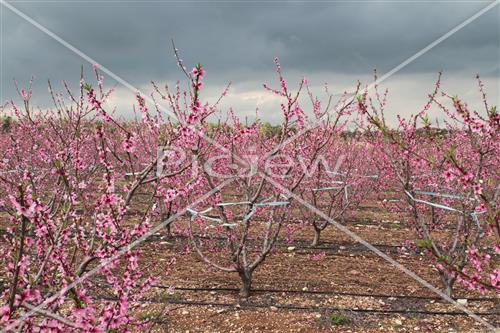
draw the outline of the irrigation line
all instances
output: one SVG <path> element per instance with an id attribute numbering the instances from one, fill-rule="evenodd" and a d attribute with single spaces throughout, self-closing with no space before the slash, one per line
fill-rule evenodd
<path id="1" fill-rule="evenodd" d="M 347 242 L 342 240 L 329 242 L 323 241 L 320 246 L 310 246 L 310 240 L 304 239 L 298 239 L 290 243 L 283 240 L 276 241 L 275 249 L 277 250 L 281 249 L 286 252 L 282 247 L 293 247 L 294 249 L 287 252 L 291 253 L 304 254 L 316 253 L 317 251 L 336 252 L 332 254 L 338 254 L 344 256 L 350 252 L 361 253 L 365 252 L 368 253 L 370 252 L 362 245 L 356 242 Z M 404 256 L 407 255 L 418 256 L 422 252 L 404 245 L 381 244 L 373 243 L 372 245 L 382 251 Z M 169 247 L 173 248 L 176 240 L 184 240 L 190 237 L 183 235 L 171 236 L 161 239 L 159 235 L 154 235 L 144 242 L 150 243 L 163 242 L 168 242 Z M 225 237 L 219 236 L 210 237 L 198 235 L 194 235 L 197 239 L 210 240 L 217 242 L 224 242 L 228 240 Z M 484 252 L 494 256 L 496 255 L 492 249 L 483 249 Z M 403 250 L 407 251 L 403 253 L 398 250 Z M 252 245 L 251 241 L 249 244 Z"/>
<path id="2" fill-rule="evenodd" d="M 371 255 L 367 249 L 355 242 L 322 243 L 325 245 L 310 247 L 310 241 L 303 240 L 299 240 L 292 243 L 281 241 L 277 242 L 275 249 L 278 250 L 284 247 L 293 247 L 293 250 L 287 251 L 286 249 L 282 249 L 283 252 L 294 253 L 301 255 L 313 254 L 322 251 L 328 252 L 328 255 L 335 255 L 346 256 L 347 252 L 364 253 Z M 397 250 L 405 245 L 374 244 L 375 247 L 382 251 L 388 252 L 392 254 L 401 255 L 419 255 L 419 253 L 405 247 L 408 252 L 404 253 L 401 253 Z M 184 240 L 189 238 L 186 236 L 177 236 L 173 238 L 167 238 L 161 239 L 157 237 L 151 237 L 143 243 L 155 243 L 166 242 L 169 244 L 162 244 L 169 248 L 174 248 L 176 239 Z M 227 239 L 219 236 L 215 237 L 196 236 L 197 239 L 206 240 L 222 243 L 228 240 Z M 248 243 L 252 246 L 252 241 Z"/>
<path id="3" fill-rule="evenodd" d="M 307 306 L 301 306 L 290 304 L 263 304 L 246 302 L 236 303 L 227 303 L 211 302 L 193 301 L 171 300 L 145 299 L 141 299 L 140 302 L 154 304 L 170 304 L 196 306 L 220 307 L 224 307 L 240 309 L 256 309 L 263 308 L 267 309 L 272 306 L 279 309 L 301 311 L 328 312 L 354 312 L 372 314 L 411 314 L 460 316 L 469 316 L 465 313 L 460 311 L 435 311 L 417 310 L 389 309 L 385 310 L 381 309 L 370 309 L 323 307 L 319 306 L 315 307 Z M 498 316 L 500 313 L 496 312 L 476 312 L 477 315 L 488 316 Z M 116 301 L 119 299 L 115 297 L 100 297 L 99 300 Z"/>
<path id="4" fill-rule="evenodd" d="M 388 314 L 394 313 L 399 314 L 413 314 L 436 315 L 464 316 L 468 316 L 466 313 L 458 311 L 452 311 L 448 312 L 444 311 L 408 310 L 399 309 L 389 310 L 360 309 L 348 308 L 320 307 L 313 307 L 299 306 L 288 304 L 281 304 L 272 305 L 252 303 L 242 303 L 244 304 L 228 303 L 193 302 L 189 301 L 170 301 L 167 303 L 176 304 L 202 306 L 236 307 L 247 308 L 268 308 L 273 306 L 279 309 L 307 311 L 312 311 L 319 312 L 317 311 L 343 312 L 341 311 L 350 312 Z M 476 312 L 477 315 L 490 316 L 498 316 L 500 313 L 496 312 Z"/>
<path id="5" fill-rule="evenodd" d="M 439 297 L 412 295 L 399 295 L 377 294 L 352 293 L 348 292 L 330 291 L 303 290 L 285 289 L 260 288 L 262 289 L 252 289 L 251 293 L 285 293 L 304 294 L 327 295 L 349 296 L 358 297 L 388 298 L 405 299 L 433 300 L 444 301 Z M 180 290 L 178 291 L 195 292 L 237 292 L 240 290 L 236 288 L 222 287 L 208 288 L 174 287 L 173 291 Z M 458 299 L 465 299 L 468 301 L 497 301 L 497 298 L 491 297 L 472 297 L 468 298 L 464 297 L 454 297 Z M 152 286 L 159 289 L 171 289 L 171 286 L 159 285 Z"/>
<path id="6" fill-rule="evenodd" d="M 411 299 L 432 301 L 431 300 L 443 302 L 442 298 L 430 296 L 412 295 L 400 295 L 378 294 L 357 293 L 328 290 L 308 290 L 286 289 L 260 288 L 252 288 L 251 292 L 255 294 L 278 293 L 313 295 L 324 295 L 341 296 L 362 297 L 381 298 L 390 299 Z M 158 289 L 187 292 L 203 292 L 234 293 L 239 292 L 239 289 L 227 287 L 175 287 L 163 285 L 154 285 L 151 287 Z M 481 302 L 496 302 L 498 299 L 494 297 L 460 297 L 455 296 L 454 299 L 463 299 L 468 301 Z M 95 281 L 96 284 L 103 287 L 109 287 L 110 285 L 105 282 L 101 282 Z M 3 286 L 0 286 L 0 293 L 8 289 Z"/>
<path id="7" fill-rule="evenodd" d="M 314 252 L 315 251 L 343 251 L 368 252 L 365 248 L 356 242 L 348 242 L 340 241 L 331 243 L 327 242 L 323 242 L 321 246 L 316 246 L 312 247 L 309 240 L 298 239 L 291 243 L 282 240 L 276 243 L 277 249 L 280 247 L 294 247 L 293 252 L 298 253 L 298 251 L 303 250 Z M 167 242 L 169 243 L 163 245 L 175 245 L 176 240 L 185 240 L 190 237 L 184 235 L 168 236 L 162 239 L 163 235 L 154 234 L 144 241 L 144 243 L 154 243 Z M 409 251 L 410 255 L 416 251 L 407 248 L 403 245 L 378 244 L 374 244 L 374 246 L 382 250 L 397 253 L 397 249 L 405 247 Z M 226 238 L 221 236 L 211 237 L 195 235 L 196 238 L 206 240 L 210 240 L 222 242 L 227 240 Z M 0 229 L 0 237 L 6 234 L 5 230 Z M 339 248 L 344 247 L 346 248 Z"/>
<path id="8" fill-rule="evenodd" d="M 310 240 L 306 239 L 298 239 L 291 243 L 281 240 L 276 243 L 277 246 L 291 246 L 295 245 L 304 244 L 304 249 L 332 250 L 337 250 L 333 247 L 344 246 L 349 247 L 358 244 L 357 242 L 346 242 L 341 240 L 337 241 L 329 242 L 323 242 L 321 246 L 310 247 Z M 187 239 L 190 237 L 185 235 L 166 236 L 165 238 L 161 239 L 162 235 L 152 235 L 148 240 L 149 242 L 166 241 L 174 241 L 178 239 Z M 211 237 L 194 234 L 194 237 L 197 238 L 206 240 L 208 239 L 218 241 L 223 241 L 228 240 L 222 236 L 217 236 Z M 373 245 L 376 247 L 385 248 L 400 248 L 405 246 L 403 245 L 379 244 L 375 243 Z M 297 249 L 301 249 L 303 247 L 296 247 Z"/>
<path id="9" fill-rule="evenodd" d="M 373 225 L 382 227 L 382 228 L 388 225 L 394 226 L 398 226 L 402 229 L 409 229 L 410 227 L 406 223 L 399 221 L 399 223 L 394 223 L 393 221 L 385 220 L 378 220 L 380 221 L 370 219 L 354 218 L 349 218 L 343 222 L 344 225 L 361 226 L 373 226 Z M 144 214 L 139 211 L 129 211 L 124 215 L 129 216 L 141 216 Z M 456 229 L 456 225 L 450 224 L 445 226 L 443 230 L 448 230 L 452 231 Z M 299 224 L 303 222 L 291 220 L 286 223 L 289 224 Z M 359 211 L 367 210 L 373 212 L 373 207 L 364 207 Z M 265 219 L 253 218 L 252 220 L 256 222 L 265 222 Z M 236 221 L 238 222 L 242 222 L 242 219 Z"/>

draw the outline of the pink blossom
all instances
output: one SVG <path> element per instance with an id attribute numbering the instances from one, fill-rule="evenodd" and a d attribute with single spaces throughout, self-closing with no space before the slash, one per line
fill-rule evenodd
<path id="1" fill-rule="evenodd" d="M 480 184 L 477 184 L 473 185 L 474 194 L 477 195 L 481 195 L 482 193 L 482 188 Z"/>

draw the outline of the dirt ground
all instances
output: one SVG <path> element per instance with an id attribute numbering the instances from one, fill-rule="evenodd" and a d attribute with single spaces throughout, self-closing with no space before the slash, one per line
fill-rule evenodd
<path id="1" fill-rule="evenodd" d="M 141 245 L 143 268 L 159 278 L 158 285 L 147 293 L 136 314 L 140 318 L 152 321 L 151 332 L 390 332 L 490 332 L 483 325 L 437 295 L 377 255 L 332 226 L 323 231 L 320 244 L 313 248 L 309 245 L 313 237 L 313 228 L 308 226 L 295 232 L 291 242 L 286 242 L 284 230 L 273 252 L 255 272 L 251 295 L 246 301 L 238 296 L 239 278 L 236 273 L 225 273 L 209 267 L 193 250 L 187 251 L 189 243 L 186 237 L 171 237 L 163 230 Z M 442 288 L 436 271 L 422 254 L 404 247 L 405 241 L 412 238 L 412 230 L 394 216 L 371 204 L 362 206 L 345 223 L 349 229 L 437 288 Z M 471 292 L 456 284 L 453 296 L 458 299 L 468 298 L 466 307 L 494 326 L 500 326 L 500 304 L 494 291 L 483 294 Z M 167 270 L 166 265 L 173 257 L 177 262 Z M 181 227 L 186 227 L 186 221 L 182 219 L 175 222 Z"/>
<path id="2" fill-rule="evenodd" d="M 177 254 L 188 245 L 186 240 L 168 237 L 164 234 L 156 235 L 155 245 L 147 244 L 143 246 L 144 256 L 158 263 L 158 268 L 175 256 L 177 262 L 168 274 L 158 273 L 161 278 L 160 287 L 153 290 L 148 297 L 149 302 L 141 305 L 141 315 L 154 321 L 153 332 L 489 332 L 485 327 L 380 257 L 335 228 L 329 226 L 322 234 L 321 244 L 314 248 L 308 246 L 313 236 L 312 227 L 307 227 L 295 233 L 292 244 L 280 240 L 273 254 L 254 272 L 253 292 L 248 300 L 243 300 L 238 297 L 239 279 L 236 274 L 226 273 L 209 268 L 194 251 L 184 255 Z M 405 240 L 411 238 L 412 231 L 389 214 L 378 212 L 375 207 L 362 207 L 346 225 L 354 232 L 439 289 L 441 285 L 437 273 L 423 255 L 403 247 Z M 454 298 L 468 298 L 466 306 L 494 326 L 500 326 L 500 304 L 494 292 L 483 295 L 468 291 L 456 284 Z"/>

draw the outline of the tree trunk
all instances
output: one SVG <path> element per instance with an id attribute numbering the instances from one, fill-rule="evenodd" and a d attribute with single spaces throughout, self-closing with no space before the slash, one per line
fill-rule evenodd
<path id="1" fill-rule="evenodd" d="M 444 291 L 447 296 L 451 298 L 452 294 L 452 286 L 450 284 L 446 284 L 445 289 Z"/>
<path id="2" fill-rule="evenodd" d="M 166 227 L 166 229 L 167 237 L 171 237 L 172 236 L 171 231 L 171 224 L 169 223 Z"/>
<path id="3" fill-rule="evenodd" d="M 242 283 L 240 290 L 240 297 L 245 298 L 245 299 L 249 297 L 251 289 L 252 277 L 252 272 L 247 271 L 243 271 L 239 273 Z"/>
<path id="4" fill-rule="evenodd" d="M 313 247 L 317 246 L 319 244 L 321 231 L 319 228 L 315 227 L 314 230 L 314 237 L 312 242 L 311 245 Z"/>
<path id="5" fill-rule="evenodd" d="M 443 292 L 449 297 L 452 297 L 453 286 L 456 278 L 448 276 L 449 275 L 445 272 L 440 272 L 442 284 L 443 284 L 444 290 Z"/>

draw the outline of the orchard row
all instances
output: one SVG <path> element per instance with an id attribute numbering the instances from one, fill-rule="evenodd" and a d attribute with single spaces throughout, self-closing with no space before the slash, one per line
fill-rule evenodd
<path id="1" fill-rule="evenodd" d="M 189 71 L 178 58 L 179 65 L 186 77 L 187 89 L 180 83 L 173 87 L 153 85 L 153 93 L 148 96 L 136 95 L 135 120 L 117 119 L 108 103 L 113 91 L 104 89 L 103 78 L 95 67 L 96 80 L 86 81 L 82 75 L 78 92 L 72 91 L 65 84 L 63 94 L 48 88 L 55 106 L 50 110 L 38 110 L 31 105 L 31 88 L 19 89 L 22 105 L 9 102 L 3 107 L 4 121 L 0 136 L 0 204 L 2 236 L 0 322 L 8 329 L 97 332 L 138 330 L 150 324 L 136 317 L 137 302 L 160 277 L 149 273 L 139 251 L 143 240 L 154 233 L 168 232 L 175 236 L 189 236 L 189 247 L 212 269 L 236 273 L 241 277 L 240 297 L 251 297 L 252 275 L 266 260 L 285 229 L 292 230 L 299 225 L 314 230 L 313 247 L 321 242 L 321 232 L 327 228 L 344 228 L 343 223 L 366 198 L 376 198 L 384 209 L 401 215 L 401 220 L 415 231 L 407 243 L 423 252 L 427 261 L 433 264 L 442 281 L 441 289 L 450 296 L 457 282 L 474 291 L 500 290 L 500 270 L 497 257 L 500 252 L 499 201 L 500 117 L 495 107 L 488 105 L 482 82 L 478 79 L 484 110 L 472 111 L 464 101 L 441 90 L 439 78 L 425 106 L 410 117 L 399 116 L 395 126 L 390 126 L 384 114 L 387 103 L 387 91 L 381 92 L 376 84 L 363 89 L 359 84 L 354 94 L 343 93 L 336 102 L 328 90 L 324 99 L 315 96 L 304 79 L 293 90 L 286 81 L 276 59 L 277 89 L 264 84 L 266 90 L 280 99 L 281 125 L 273 127 L 261 122 L 245 123 L 232 113 L 225 118 L 219 111 L 219 103 L 228 92 L 224 90 L 216 104 L 205 103 L 203 94 L 205 70 L 199 64 Z M 93 297 L 97 276 L 104 280 L 118 300 L 96 301 Z M 429 120 L 428 112 L 438 108 L 445 119 L 439 126 Z"/>

